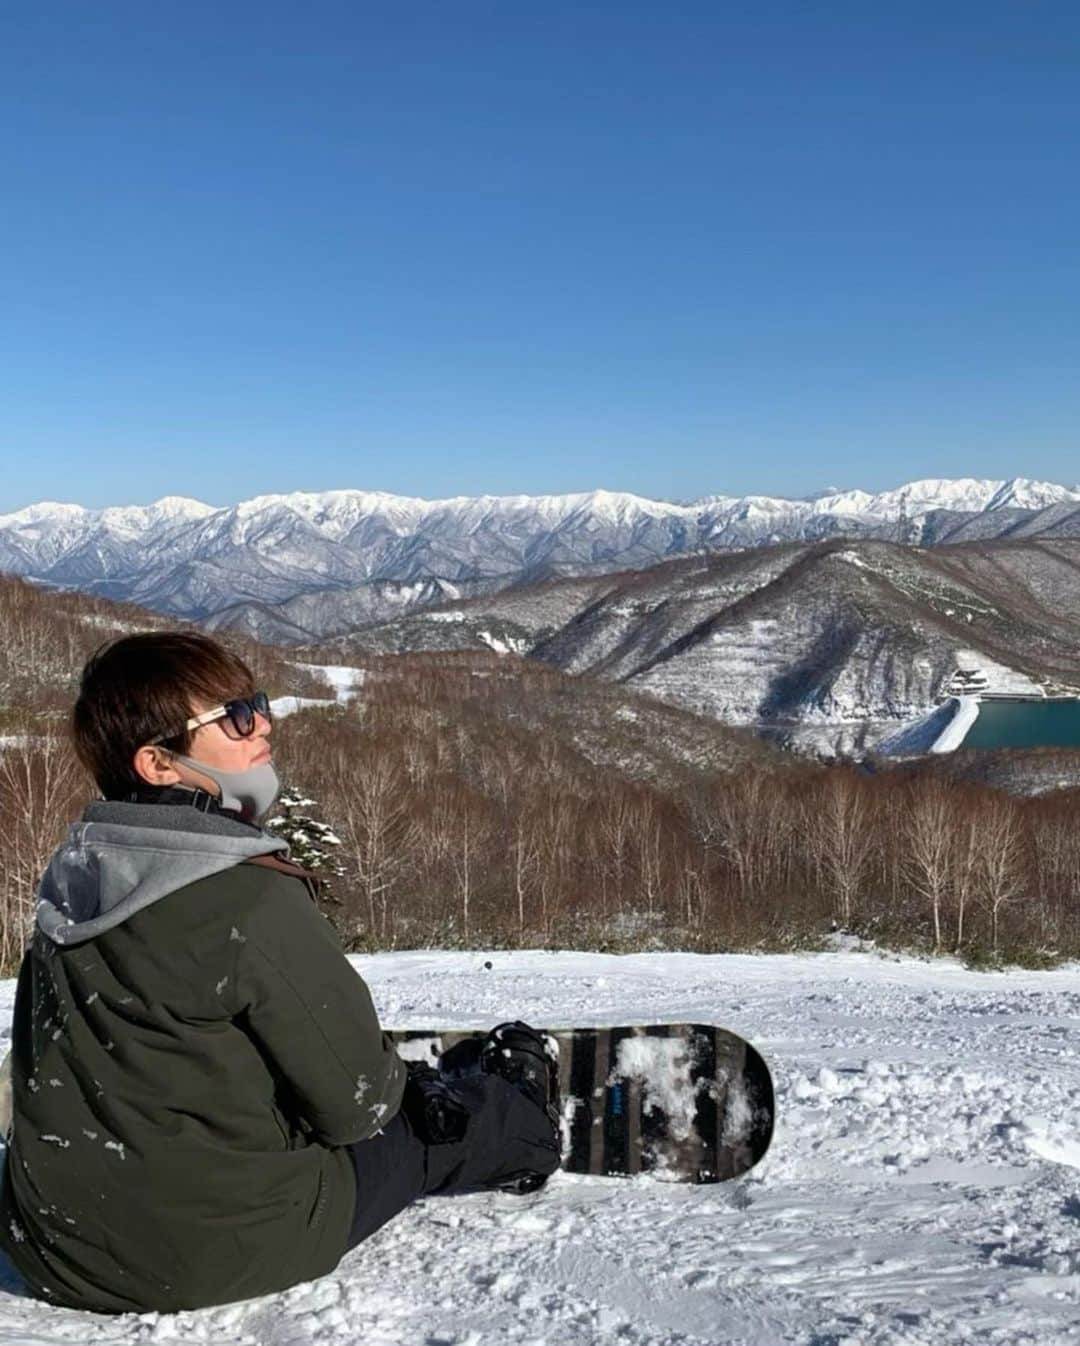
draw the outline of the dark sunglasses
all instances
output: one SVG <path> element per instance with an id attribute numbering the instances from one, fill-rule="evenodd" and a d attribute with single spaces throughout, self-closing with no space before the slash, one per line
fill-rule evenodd
<path id="1" fill-rule="evenodd" d="M 186 733 L 208 723 L 222 719 L 226 722 L 221 726 L 228 737 L 245 738 L 253 734 L 259 715 L 272 723 L 272 713 L 269 699 L 265 691 L 255 691 L 250 698 L 239 698 L 230 700 L 215 708 L 187 720 L 182 732 Z M 151 740 L 151 744 L 163 744 L 172 739 L 181 737 L 181 731 Z"/>

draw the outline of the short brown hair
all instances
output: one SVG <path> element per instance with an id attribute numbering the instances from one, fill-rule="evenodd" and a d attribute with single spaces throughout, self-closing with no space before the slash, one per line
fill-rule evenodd
<path id="1" fill-rule="evenodd" d="M 231 698 L 250 695 L 255 689 L 253 673 L 245 662 L 211 637 L 193 632 L 162 631 L 142 633 L 113 640 L 97 650 L 84 667 L 71 721 L 75 752 L 97 782 L 105 798 L 122 798 L 144 783 L 135 771 L 132 758 L 139 747 L 163 736 L 177 752 L 188 752 L 193 731 L 183 729 L 197 699 L 214 705 Z"/>

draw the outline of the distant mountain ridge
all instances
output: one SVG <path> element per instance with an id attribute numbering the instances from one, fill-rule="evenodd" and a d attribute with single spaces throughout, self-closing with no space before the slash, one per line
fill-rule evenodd
<path id="1" fill-rule="evenodd" d="M 45 501 L 0 517 L 0 569 L 57 587 L 79 589 L 264 639 L 292 642 L 332 635 L 446 602 L 559 576 L 592 576 L 651 565 L 682 555 L 849 537 L 935 546 L 947 542 L 1008 537 L 1080 537 L 1080 488 L 1018 478 L 916 481 L 878 494 L 836 487 L 806 498 L 709 496 L 689 503 L 650 500 L 630 493 L 601 490 L 563 495 L 458 497 L 432 501 L 358 489 L 264 495 L 222 508 L 174 495 L 145 506 L 91 508 Z"/>

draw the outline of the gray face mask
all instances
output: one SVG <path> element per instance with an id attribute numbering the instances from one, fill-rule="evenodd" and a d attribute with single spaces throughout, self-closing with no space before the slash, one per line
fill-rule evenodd
<path id="1" fill-rule="evenodd" d="M 175 760 L 208 777 L 220 786 L 220 803 L 222 807 L 241 813 L 246 821 L 258 823 L 273 806 L 280 791 L 280 782 L 272 764 L 266 762 L 239 772 L 226 772 L 176 752 L 170 754 Z"/>

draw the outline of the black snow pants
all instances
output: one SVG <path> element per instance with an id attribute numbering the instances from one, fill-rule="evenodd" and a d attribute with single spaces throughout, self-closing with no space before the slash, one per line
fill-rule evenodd
<path id="1" fill-rule="evenodd" d="M 349 1146 L 356 1180 L 356 1209 L 346 1248 L 352 1249 L 416 1199 L 431 1194 L 448 1195 L 497 1187 L 524 1173 L 552 1173 L 559 1165 L 558 1141 L 544 1112 L 518 1089 L 498 1075 L 478 1074 L 454 1081 L 449 1090 L 461 1109 L 461 1132 L 450 1139 L 430 1139 L 418 1107 L 409 1106 L 411 1092 L 424 1087 L 410 1078 L 402 1108 L 378 1135 Z"/>

